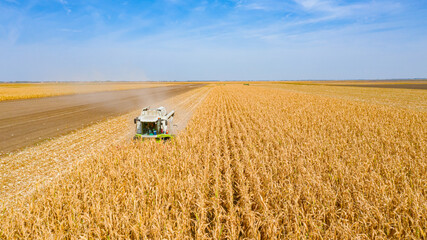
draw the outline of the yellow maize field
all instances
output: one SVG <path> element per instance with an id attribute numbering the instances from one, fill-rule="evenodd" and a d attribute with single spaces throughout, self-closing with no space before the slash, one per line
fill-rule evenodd
<path id="1" fill-rule="evenodd" d="M 131 82 L 98 82 L 100 83 L 93 82 L 81 83 L 0 83 L 0 101 L 24 99 L 48 97 L 54 96 L 87 93 L 95 92 L 112 91 L 154 87 L 172 85 L 168 83 L 153 83 Z"/>
<path id="2" fill-rule="evenodd" d="M 311 84 L 306 85 L 302 84 L 275 84 L 261 83 L 256 86 L 261 86 L 284 89 L 285 90 L 304 93 L 308 93 L 326 97 L 330 97 L 349 100 L 366 103 L 391 106 L 397 108 L 401 108 L 427 112 L 427 91 L 418 89 L 379 88 L 367 88 L 346 86 L 322 85 L 317 85 Z"/>
<path id="3" fill-rule="evenodd" d="M 228 84 L 209 86 L 209 94 L 194 113 L 186 129 L 173 141 L 162 144 L 153 141 L 135 142 L 118 142 L 74 166 L 68 173 L 52 180 L 48 186 L 39 188 L 12 207 L 5 207 L 0 214 L 0 238 L 80 239 L 118 239 L 122 238 L 143 239 L 334 239 L 378 239 L 395 238 L 422 239 L 427 237 L 427 155 L 427 112 L 413 109 L 333 97 L 270 86 L 248 86 Z"/>

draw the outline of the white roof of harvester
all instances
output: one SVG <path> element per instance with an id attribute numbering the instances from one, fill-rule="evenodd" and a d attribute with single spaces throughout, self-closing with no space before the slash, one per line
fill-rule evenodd
<path id="1" fill-rule="evenodd" d="M 140 116 L 139 118 L 140 122 L 153 122 L 157 121 L 159 117 L 157 116 Z"/>
<path id="2" fill-rule="evenodd" d="M 150 110 L 149 108 L 144 108 L 142 111 L 140 116 L 138 117 L 141 122 L 154 122 L 163 117 L 166 116 L 166 110 L 164 107 L 160 107 L 154 110 Z"/>

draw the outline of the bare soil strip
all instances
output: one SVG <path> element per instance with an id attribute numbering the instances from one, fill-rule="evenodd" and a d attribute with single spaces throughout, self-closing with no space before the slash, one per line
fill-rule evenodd
<path id="1" fill-rule="evenodd" d="M 133 118 L 138 115 L 140 110 L 135 110 L 130 113 L 110 119 L 49 141 L 44 142 L 36 146 L 30 147 L 0 159 L 0 205 L 8 206 L 12 203 L 17 201 L 23 196 L 27 195 L 36 189 L 45 186 L 52 180 L 57 177 L 62 175 L 74 165 L 91 158 L 94 154 L 98 154 L 110 146 L 125 141 L 131 141 L 134 131 Z M 168 110 L 176 110 L 176 115 L 173 123 L 178 125 L 178 130 L 184 129 L 188 120 L 194 110 L 204 99 L 210 90 L 210 86 L 209 87 L 195 88 L 191 90 L 172 97 L 166 100 L 157 102 L 153 107 L 162 105 L 168 107 Z"/>
<path id="2" fill-rule="evenodd" d="M 186 84 L 173 86 L 105 92 L 62 96 L 45 98 L 13 101 L 0 102 L 0 154 L 10 152 L 33 144 L 42 140 L 65 134 L 73 130 L 78 129 L 96 122 L 104 120 L 108 117 L 115 116 L 129 112 L 139 108 L 144 105 L 152 104 L 185 92 L 201 85 L 195 85 Z M 98 134 L 102 135 L 102 131 Z"/>

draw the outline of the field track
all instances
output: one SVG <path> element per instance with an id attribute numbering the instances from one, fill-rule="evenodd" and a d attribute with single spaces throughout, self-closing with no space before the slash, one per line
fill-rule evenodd
<path id="1" fill-rule="evenodd" d="M 97 121 L 103 120 L 108 117 L 126 113 L 146 105 L 154 104 L 159 101 L 163 100 L 195 88 L 202 85 L 189 84 L 163 87 L 115 91 L 73 95 L 15 101 L 0 102 L 0 154 L 16 150 L 23 147 L 31 145 L 42 140 L 57 136 L 90 124 Z"/>

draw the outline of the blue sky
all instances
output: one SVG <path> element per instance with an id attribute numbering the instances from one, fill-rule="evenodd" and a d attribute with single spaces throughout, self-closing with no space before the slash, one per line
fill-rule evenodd
<path id="1" fill-rule="evenodd" d="M 187 1 L 181 0 L 131 1 L 11 0 L 0 0 L 0 81 L 87 81 L 120 80 L 130 81 L 143 80 L 268 80 L 414 78 L 427 77 L 427 1 L 423 0 L 267 0 Z"/>

